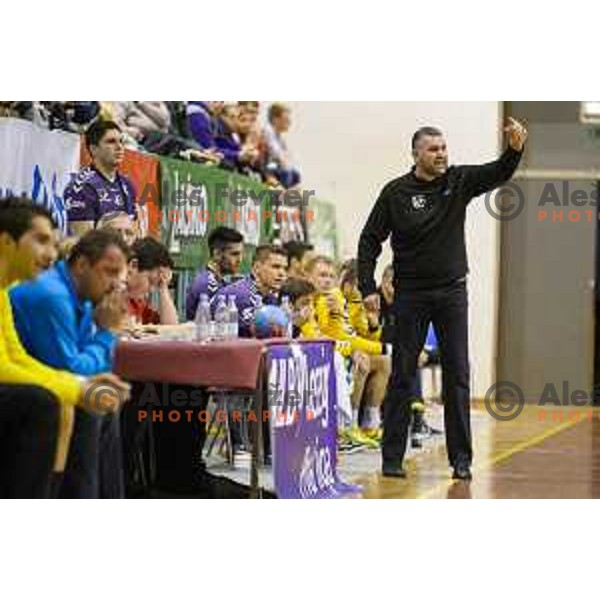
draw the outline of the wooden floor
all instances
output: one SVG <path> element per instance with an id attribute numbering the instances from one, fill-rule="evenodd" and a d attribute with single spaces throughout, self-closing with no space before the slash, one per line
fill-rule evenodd
<path id="1" fill-rule="evenodd" d="M 472 418 L 475 457 L 472 483 L 452 482 L 445 452 L 445 445 L 441 444 L 428 453 L 418 455 L 406 461 L 408 477 L 405 481 L 383 479 L 378 472 L 363 478 L 358 482 L 365 486 L 364 498 L 461 499 L 484 498 L 600 498 L 600 411 L 581 408 L 579 415 L 566 411 L 549 411 L 544 418 L 539 408 L 527 406 L 518 418 L 509 422 L 496 422 L 481 408 L 474 408 Z"/>

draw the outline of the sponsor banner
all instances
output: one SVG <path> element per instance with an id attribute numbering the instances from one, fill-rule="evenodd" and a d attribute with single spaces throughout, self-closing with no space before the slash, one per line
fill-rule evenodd
<path id="1" fill-rule="evenodd" d="M 63 192 L 70 179 L 79 169 L 80 151 L 80 137 L 75 134 L 59 131 L 50 131 L 25 120 L 8 118 L 0 118 L 0 198 L 10 195 L 26 196 L 50 209 L 62 232 L 67 233 L 67 221 L 65 204 L 63 200 Z"/>
<path id="2" fill-rule="evenodd" d="M 268 348 L 268 393 L 271 422 L 275 490 L 279 498 L 301 498 L 305 499 L 336 498 L 359 493 L 362 488 L 341 482 L 337 474 L 337 411 L 336 378 L 334 363 L 334 343 L 325 341 L 316 341 L 299 344 L 275 345 Z"/>

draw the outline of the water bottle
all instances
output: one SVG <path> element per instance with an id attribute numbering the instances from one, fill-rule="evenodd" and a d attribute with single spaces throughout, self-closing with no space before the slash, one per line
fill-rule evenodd
<path id="1" fill-rule="evenodd" d="M 228 338 L 233 339 L 237 339 L 239 335 L 239 315 L 236 303 L 236 298 L 233 294 L 229 296 L 228 315 L 228 326 L 229 324 Z"/>
<path id="2" fill-rule="evenodd" d="M 286 314 L 287 320 L 286 338 L 293 339 L 293 312 L 290 303 L 289 297 L 287 295 L 282 297 L 281 307 L 282 311 Z"/>
<path id="3" fill-rule="evenodd" d="M 210 338 L 210 334 L 211 312 L 207 294 L 201 294 L 195 318 L 196 332 L 196 340 L 200 342 L 207 342 Z"/>
<path id="4" fill-rule="evenodd" d="M 228 309 L 225 296 L 219 297 L 217 306 L 214 317 L 215 323 L 215 340 L 221 341 L 227 338 L 228 330 Z"/>

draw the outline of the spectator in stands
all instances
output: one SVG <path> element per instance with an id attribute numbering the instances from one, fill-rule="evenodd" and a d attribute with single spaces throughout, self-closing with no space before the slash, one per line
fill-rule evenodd
<path id="1" fill-rule="evenodd" d="M 281 247 L 273 245 L 263 245 L 256 248 L 251 274 L 239 281 L 224 287 L 216 294 L 211 303 L 213 311 L 222 297 L 227 301 L 229 297 L 234 295 L 239 315 L 239 337 L 252 337 L 254 329 L 254 317 L 257 310 L 263 305 L 270 304 L 274 305 L 278 304 L 278 295 L 286 280 L 287 262 L 287 255 Z"/>
<path id="2" fill-rule="evenodd" d="M 285 105 L 280 103 L 276 103 L 269 106 L 268 117 L 268 123 L 265 128 L 264 134 L 267 156 L 266 161 L 267 165 L 266 168 L 267 172 L 276 178 L 285 189 L 297 186 L 300 182 L 300 173 L 294 166 L 286 145 L 283 135 L 288 131 L 291 124 L 291 120 L 290 109 Z"/>
<path id="3" fill-rule="evenodd" d="M 173 263 L 166 246 L 151 237 L 146 237 L 135 242 L 131 248 L 131 257 L 128 268 L 127 285 L 128 307 L 129 315 L 134 321 L 136 325 L 154 324 L 173 325 L 178 323 L 177 311 L 170 292 L 169 287 L 172 277 Z M 149 295 L 154 290 L 158 292 L 158 311 L 150 306 Z"/>
<path id="4" fill-rule="evenodd" d="M 222 166 L 244 172 L 257 162 L 258 156 L 258 148 L 248 144 L 243 145 L 238 132 L 239 128 L 240 108 L 234 104 L 227 104 L 223 108 L 216 124 L 215 137 L 215 141 L 218 152 L 223 156 Z"/>
<path id="5" fill-rule="evenodd" d="M 314 245 L 305 242 L 291 241 L 283 245 L 287 253 L 289 262 L 288 271 L 288 278 L 307 279 L 306 266 L 315 258 Z"/>
<path id="6" fill-rule="evenodd" d="M 380 413 L 390 373 L 391 365 L 390 357 L 386 355 L 386 348 L 377 337 L 381 334 L 376 332 L 366 337 L 360 336 L 350 324 L 343 292 L 336 285 L 335 262 L 326 256 L 317 256 L 307 267 L 307 273 L 317 292 L 315 303 L 317 321 L 320 331 L 328 337 L 341 342 L 348 342 L 351 348 L 353 388 L 352 397 L 352 426 L 345 434 L 351 442 L 376 448 L 381 440 Z M 365 400 L 364 421 L 359 428 L 359 409 L 365 392 Z"/>
<path id="7" fill-rule="evenodd" d="M 55 495 L 51 488 L 56 486 L 56 481 L 50 482 L 51 471 L 62 472 L 72 428 L 73 406 L 79 406 L 91 412 L 101 404 L 109 410 L 110 397 L 99 398 L 89 396 L 99 384 L 114 386 L 124 398 L 128 388 L 118 378 L 106 374 L 91 378 L 78 377 L 63 370 L 54 369 L 31 357 L 23 348 L 15 328 L 12 307 L 6 288 L 15 282 L 29 280 L 51 265 L 56 256 L 53 218 L 46 210 L 24 199 L 9 198 L 0 202 L 0 497 L 28 498 Z"/>
<path id="8" fill-rule="evenodd" d="M 261 134 L 258 122 L 259 112 L 259 102 L 251 101 L 240 101 L 238 104 L 238 120 L 237 131 L 240 137 L 242 144 L 248 144 L 258 148 L 260 142 Z"/>
<path id="9" fill-rule="evenodd" d="M 115 121 L 121 125 L 122 130 L 142 145 L 147 137 L 155 132 L 166 133 L 169 131 L 170 123 L 170 114 L 166 103 L 161 101 L 125 101 L 125 102 L 114 102 L 114 113 Z"/>
<path id="10" fill-rule="evenodd" d="M 21 341 L 29 353 L 44 364 L 82 376 L 92 376 L 112 370 L 117 331 L 126 314 L 125 298 L 118 286 L 127 263 L 128 249 L 118 232 L 92 231 L 82 237 L 73 249 L 67 262 L 60 262 L 36 279 L 13 288 L 10 294 L 16 325 Z M 76 410 L 74 435 L 60 494 L 64 498 L 119 498 L 124 496 L 124 487 L 118 415 L 97 416 Z"/>
<path id="11" fill-rule="evenodd" d="M 5 116 L 24 119 L 30 121 L 39 126 L 47 128 L 49 125 L 49 111 L 45 102 L 39 101 L 11 101 L 2 103 L 4 107 Z"/>
<path id="12" fill-rule="evenodd" d="M 188 101 L 187 106 L 187 119 L 188 129 L 192 138 L 207 155 L 212 158 L 212 162 L 218 164 L 223 159 L 223 155 L 218 151 L 215 138 L 216 134 L 218 119 L 224 102 L 218 101 Z"/>
<path id="13" fill-rule="evenodd" d="M 199 272 L 188 290 L 186 297 L 186 320 L 194 321 L 201 294 L 206 294 L 210 301 L 215 295 L 226 283 L 226 277 L 239 274 L 243 253 L 244 238 L 238 231 L 225 227 L 218 227 L 208 235 L 209 262 L 205 270 Z"/>
<path id="14" fill-rule="evenodd" d="M 60 102 L 49 102 L 45 103 L 48 113 L 48 127 L 51 129 L 59 129 L 77 133 L 81 133 L 98 115 L 100 108 L 99 102 L 95 101 L 62 101 Z"/>
<path id="15" fill-rule="evenodd" d="M 249 165 L 251 171 L 251 175 L 259 176 L 266 185 L 274 188 L 281 187 L 280 183 L 272 174 L 267 171 L 266 166 L 267 149 L 263 133 L 259 121 L 259 102 L 255 101 L 240 101 L 238 104 L 239 110 L 236 130 L 241 140 L 242 146 L 251 147 L 253 151 L 253 158 Z"/>
<path id="16" fill-rule="evenodd" d="M 220 161 L 220 157 L 202 149 L 191 137 L 188 131 L 185 102 L 171 102 L 139 103 L 143 104 L 160 106 L 159 123 L 152 127 L 148 128 L 143 125 L 139 127 L 141 135 L 133 131 L 128 132 L 136 135 L 144 149 L 148 152 L 170 157 L 198 162 L 216 164 Z M 139 120 L 133 119 L 134 125 Z M 148 114 L 152 113 L 152 107 Z M 166 121 L 167 127 L 163 126 Z"/>
<path id="17" fill-rule="evenodd" d="M 83 127 L 91 123 L 98 113 L 100 103 L 92 101 L 53 101 L 49 102 L 29 101 L 27 102 L 0 102 L 0 116 L 14 117 L 26 119 L 32 121 L 38 125 L 52 129 L 60 129 L 80 133 Z"/>
<path id="18" fill-rule="evenodd" d="M 121 128 L 113 121 L 95 121 L 86 132 L 85 141 L 92 158 L 92 164 L 81 169 L 66 187 L 64 195 L 71 233 L 80 236 L 93 228 L 104 214 L 123 211 L 133 217 L 135 216 L 134 205 L 135 191 L 130 181 L 118 171 L 124 157 L 124 149 Z"/>
<path id="19" fill-rule="evenodd" d="M 95 227 L 100 230 L 104 230 L 108 229 L 118 231 L 129 248 L 131 247 L 137 238 L 138 232 L 130 216 L 126 212 L 120 211 L 112 213 L 108 213 L 102 216 Z"/>

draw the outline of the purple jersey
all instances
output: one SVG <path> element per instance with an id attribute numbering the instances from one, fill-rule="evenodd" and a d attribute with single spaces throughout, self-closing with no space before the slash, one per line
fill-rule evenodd
<path id="1" fill-rule="evenodd" d="M 134 206 L 135 191 L 129 179 L 118 173 L 114 181 L 109 180 L 92 166 L 86 166 L 80 170 L 67 186 L 64 193 L 64 197 L 69 221 L 92 221 L 96 223 L 103 215 L 118 212 L 124 212 L 135 217 Z"/>
<path id="2" fill-rule="evenodd" d="M 207 294 L 209 302 L 225 284 L 224 280 L 217 275 L 209 266 L 206 270 L 199 272 L 196 278 L 188 290 L 186 297 L 186 320 L 194 321 L 201 294 Z"/>
<path id="3" fill-rule="evenodd" d="M 278 304 L 277 298 L 275 294 L 269 294 L 263 297 L 257 288 L 255 279 L 251 274 L 237 282 L 226 286 L 221 289 L 211 301 L 211 309 L 214 313 L 220 298 L 224 297 L 227 302 L 229 296 L 235 296 L 239 317 L 239 333 L 240 337 L 252 337 L 254 318 L 257 309 L 262 305 L 274 305 Z"/>

